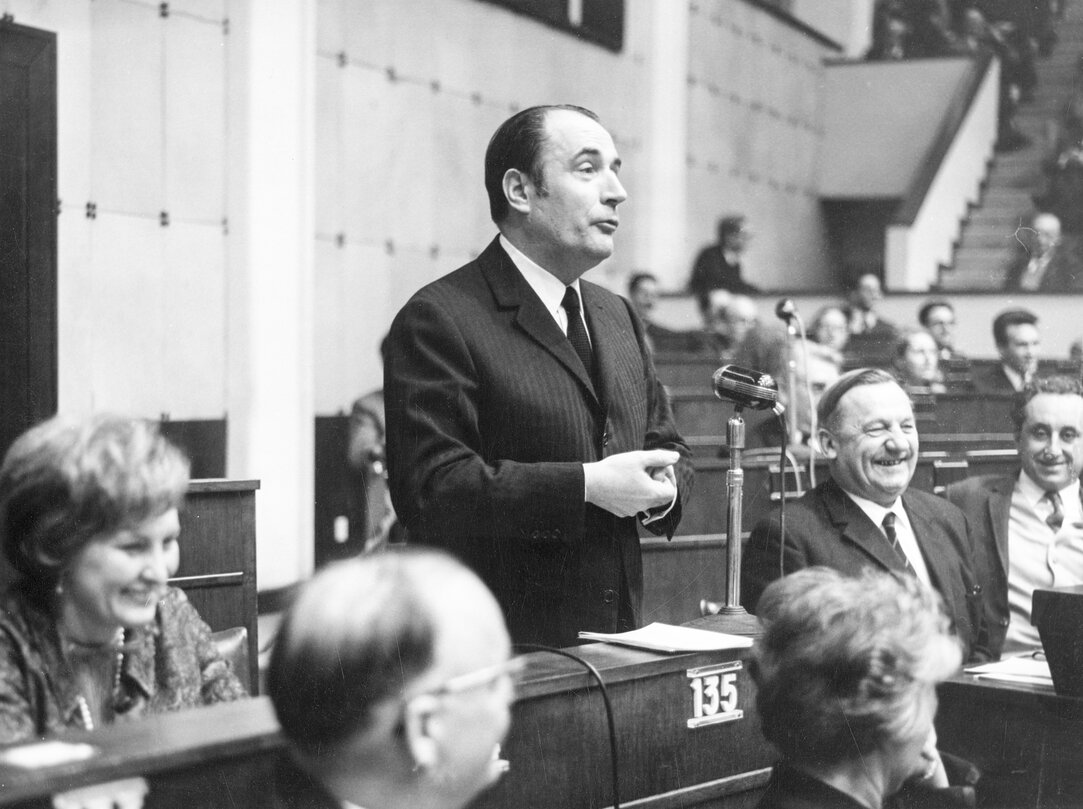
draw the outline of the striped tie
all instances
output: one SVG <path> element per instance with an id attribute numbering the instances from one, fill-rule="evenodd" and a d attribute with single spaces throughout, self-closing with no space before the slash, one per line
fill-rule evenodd
<path id="1" fill-rule="evenodd" d="M 882 523 L 885 535 L 893 550 L 903 562 L 905 567 L 908 572 L 913 572 L 913 569 L 908 558 L 899 546 L 898 538 L 895 526 L 896 516 L 893 512 L 888 512 L 884 517 Z"/>

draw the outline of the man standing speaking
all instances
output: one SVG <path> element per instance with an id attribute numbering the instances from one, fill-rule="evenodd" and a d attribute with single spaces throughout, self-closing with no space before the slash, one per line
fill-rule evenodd
<path id="1" fill-rule="evenodd" d="M 389 480 L 393 502 L 411 542 L 445 547 L 473 568 L 498 597 L 514 641 L 571 645 L 580 630 L 611 632 L 633 629 L 641 622 L 642 568 L 637 523 L 672 537 L 691 483 L 690 453 L 674 425 L 668 397 L 656 377 L 641 324 L 625 300 L 579 277 L 612 254 L 619 206 L 628 196 L 619 179 L 621 161 L 611 137 L 591 111 L 570 105 L 524 109 L 502 124 L 488 143 L 484 176 L 492 217 L 500 233 L 477 259 L 419 290 L 398 314 L 390 330 L 385 371 Z"/>

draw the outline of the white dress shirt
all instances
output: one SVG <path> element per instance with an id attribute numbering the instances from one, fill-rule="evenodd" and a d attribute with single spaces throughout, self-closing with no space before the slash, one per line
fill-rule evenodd
<path id="1" fill-rule="evenodd" d="M 578 277 L 571 285 L 566 285 L 554 275 L 540 266 L 520 251 L 501 234 L 499 238 L 500 243 L 532 290 L 537 294 L 547 311 L 552 315 L 564 334 L 567 335 L 568 323 L 567 314 L 562 304 L 567 286 L 574 288 L 580 300 L 580 315 L 588 338 L 593 343 L 583 310 L 582 296 Z"/>
<path id="2" fill-rule="evenodd" d="M 904 554 L 915 574 L 925 584 L 931 587 L 931 579 L 911 524 L 899 498 L 889 507 L 885 507 L 865 498 L 857 496 L 849 492 L 845 492 L 850 499 L 870 518 L 884 536 L 885 543 L 890 544 L 882 525 L 885 515 L 890 512 L 895 515 L 895 530 L 899 548 Z"/>
<path id="3" fill-rule="evenodd" d="M 1083 507 L 1080 503 L 1080 485 L 1078 479 L 1059 492 L 1062 500 L 1063 523 L 1056 533 L 1045 521 L 1054 511 L 1045 491 L 1021 472 L 1013 490 L 1009 518 L 1008 542 L 1009 546 L 1008 596 L 1010 616 L 1004 647 L 1004 653 L 1031 650 L 1041 645 L 1038 629 L 1031 624 L 1032 597 L 1035 589 L 1083 584 Z"/>

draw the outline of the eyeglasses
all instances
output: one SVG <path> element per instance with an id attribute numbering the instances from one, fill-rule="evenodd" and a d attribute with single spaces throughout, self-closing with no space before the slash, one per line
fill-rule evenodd
<path id="1" fill-rule="evenodd" d="M 484 667 L 452 677 L 440 684 L 431 688 L 427 688 L 407 696 L 407 701 L 421 695 L 442 696 L 456 694 L 480 688 L 490 688 L 503 678 L 508 677 L 514 679 L 522 674 L 525 669 L 525 662 L 523 657 L 514 657 L 500 663 Z"/>

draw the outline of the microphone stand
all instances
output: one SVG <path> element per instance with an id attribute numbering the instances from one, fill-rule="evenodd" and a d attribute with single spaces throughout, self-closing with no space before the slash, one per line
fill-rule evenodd
<path id="1" fill-rule="evenodd" d="M 742 549 L 742 517 L 744 472 L 742 467 L 743 453 L 745 446 L 745 423 L 741 415 L 742 405 L 736 403 L 734 413 L 727 423 L 727 439 L 730 463 L 726 481 L 728 495 L 727 522 L 725 603 L 717 608 L 717 612 L 692 621 L 689 626 L 737 635 L 759 637 L 762 632 L 758 619 L 745 611 L 740 602 L 740 584 Z"/>
<path id="2" fill-rule="evenodd" d="M 795 323 L 796 315 L 788 319 L 786 324 L 787 340 L 787 388 L 790 398 L 789 406 L 797 413 L 796 404 L 798 393 L 797 389 L 796 356 L 796 342 L 798 335 Z M 799 446 L 802 441 L 801 428 L 797 418 L 790 418 L 788 442 L 791 446 Z"/>

